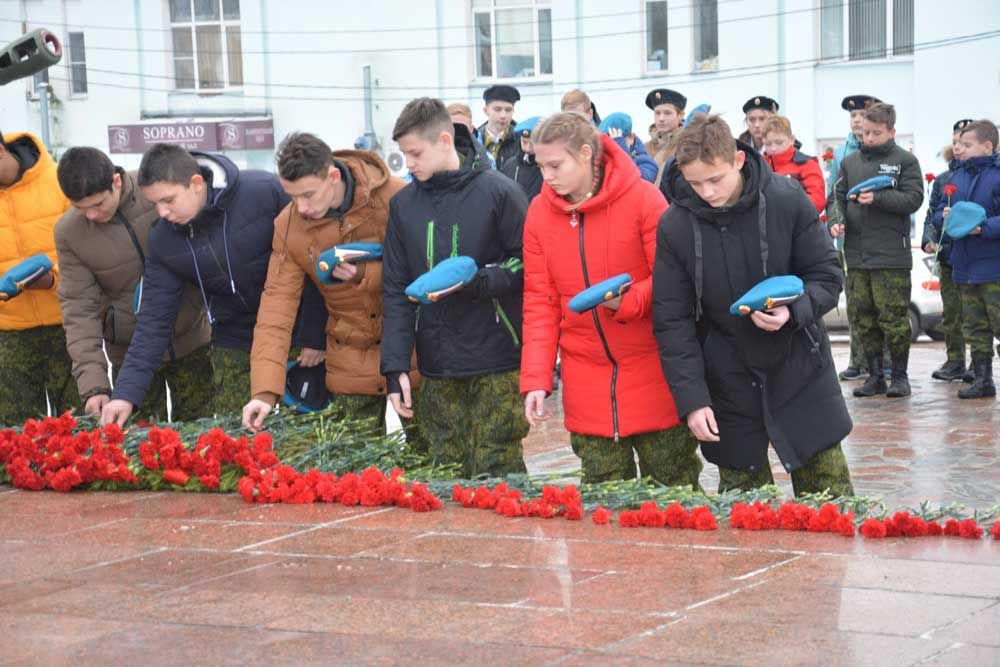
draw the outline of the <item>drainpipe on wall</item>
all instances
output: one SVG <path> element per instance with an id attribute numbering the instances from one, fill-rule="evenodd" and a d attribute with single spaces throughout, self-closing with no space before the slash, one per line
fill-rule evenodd
<path id="1" fill-rule="evenodd" d="M 140 112 L 140 117 L 146 109 L 145 68 L 144 63 L 144 44 L 141 0 L 134 0 L 133 4 L 137 58 L 137 68 L 139 92 Z"/>
<path id="2" fill-rule="evenodd" d="M 443 0 L 437 0 L 435 9 L 436 21 L 437 44 L 438 48 L 437 56 L 438 62 L 438 95 L 439 99 L 445 99 L 444 85 L 445 67 L 445 60 L 443 29 L 444 14 Z"/>
<path id="3" fill-rule="evenodd" d="M 267 115 L 273 115 L 271 105 L 271 74 L 269 44 L 269 33 L 265 30 L 265 26 L 269 25 L 268 16 L 268 4 L 267 0 L 260 0 L 261 34 L 261 45 L 263 65 L 264 81 L 264 105 Z"/>
<path id="4" fill-rule="evenodd" d="M 364 65 L 362 69 L 363 76 L 364 98 L 364 125 L 365 129 L 364 134 L 355 141 L 355 148 L 363 150 L 376 151 L 379 149 L 379 142 L 373 127 L 373 102 L 371 69 L 371 65 Z"/>

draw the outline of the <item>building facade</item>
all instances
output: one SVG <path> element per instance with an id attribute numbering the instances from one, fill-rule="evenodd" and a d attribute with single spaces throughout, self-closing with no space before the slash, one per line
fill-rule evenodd
<path id="1" fill-rule="evenodd" d="M 928 172 L 944 168 L 939 155 L 958 117 L 1000 117 L 1000 4 L 992 0 L 631 0 L 611 4 L 594 0 L 373 0 L 365 6 L 343 0 L 8 0 L 0 3 L 0 41 L 5 43 L 28 30 L 44 26 L 63 38 L 63 62 L 49 70 L 51 150 L 57 155 L 71 145 L 92 145 L 111 151 L 121 166 L 136 167 L 144 147 L 157 141 L 175 141 L 191 148 L 225 151 L 244 167 L 273 168 L 273 146 L 290 130 L 315 131 L 335 147 L 370 146 L 382 153 L 394 168 L 403 169 L 390 136 L 397 113 L 408 100 L 424 94 L 469 104 L 482 123 L 482 90 L 499 80 L 517 85 L 522 95 L 515 118 L 552 113 L 566 90 L 579 87 L 589 93 L 600 112 L 627 111 L 641 137 L 652 118 L 643 103 L 647 90 L 662 86 L 680 90 L 692 105 L 709 102 L 738 132 L 743 126 L 742 103 L 757 94 L 777 98 L 807 151 L 816 154 L 845 140 L 849 116 L 838 107 L 843 95 L 867 92 L 897 105 L 899 143 L 912 148 Z M 24 79 L 0 88 L 0 130 L 41 132 L 37 81 Z"/>

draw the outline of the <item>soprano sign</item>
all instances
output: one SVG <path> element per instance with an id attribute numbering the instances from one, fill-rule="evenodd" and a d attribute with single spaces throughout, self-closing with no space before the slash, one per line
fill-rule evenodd
<path id="1" fill-rule="evenodd" d="M 109 149 L 111 153 L 141 153 L 151 146 L 160 143 L 178 144 L 188 150 L 209 151 L 265 150 L 274 148 L 274 138 L 273 119 L 238 119 L 222 121 L 171 123 L 156 123 L 108 126 Z"/>

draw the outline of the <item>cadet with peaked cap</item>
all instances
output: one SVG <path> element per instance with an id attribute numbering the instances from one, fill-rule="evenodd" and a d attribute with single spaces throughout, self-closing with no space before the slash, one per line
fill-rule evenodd
<path id="1" fill-rule="evenodd" d="M 828 174 L 827 183 L 828 193 L 827 220 L 837 219 L 838 214 L 842 217 L 843 202 L 834 201 L 833 194 L 841 162 L 848 156 L 858 151 L 862 143 L 862 129 L 865 109 L 872 104 L 882 102 L 878 98 L 863 93 L 844 97 L 841 104 L 842 109 L 850 112 L 850 131 L 843 145 L 835 149 Z M 841 380 L 853 380 L 863 378 L 868 373 L 868 365 L 858 335 L 856 327 L 850 326 L 850 357 L 848 367 L 838 375 Z M 849 282 L 844 285 L 849 310 L 852 296 Z M 837 246 L 843 255 L 843 242 L 838 238 Z"/>
<path id="2" fill-rule="evenodd" d="M 747 100 L 742 107 L 745 117 L 745 121 L 747 128 L 737 139 L 751 146 L 759 152 L 763 152 L 764 122 L 779 111 L 779 105 L 777 101 L 769 97 L 761 95 Z"/>
<path id="3" fill-rule="evenodd" d="M 949 168 L 935 177 L 931 187 L 928 209 L 926 213 L 921 245 L 925 253 L 936 255 L 943 310 L 942 328 L 946 346 L 946 361 L 932 373 L 932 378 L 945 381 L 960 380 L 968 376 L 967 382 L 972 382 L 972 374 L 967 372 L 965 357 L 965 341 L 962 331 L 962 305 L 958 286 L 952 278 L 951 250 L 952 240 L 949 235 L 940 233 L 934 224 L 934 213 L 942 200 L 944 187 L 949 183 L 954 172 L 964 156 L 964 147 L 961 141 L 961 131 L 971 123 L 973 119 L 961 119 L 953 125 L 952 143 L 942 152 Z"/>
<path id="4" fill-rule="evenodd" d="M 519 153 L 519 140 L 514 136 L 513 128 L 518 122 L 513 119 L 514 105 L 520 100 L 520 92 L 513 86 L 500 84 L 491 86 L 484 91 L 483 96 L 485 104 L 484 111 L 488 120 L 478 128 L 479 139 L 498 167 L 502 166 L 506 160 Z"/>
<path id="5" fill-rule="evenodd" d="M 542 118 L 538 116 L 534 116 L 517 124 L 514 129 L 514 133 L 520 144 L 520 154 L 508 159 L 500 169 L 502 173 L 516 182 L 524 191 L 529 200 L 533 199 L 541 190 L 543 181 L 540 169 L 537 164 L 531 135 L 535 127 Z"/>
<path id="6" fill-rule="evenodd" d="M 683 123 L 687 98 L 675 90 L 660 88 L 649 91 L 645 101 L 646 106 L 654 112 L 654 121 L 650 128 L 650 139 L 646 148 L 662 172 L 663 165 L 673 156 L 674 149 L 673 144 L 676 133 Z"/>

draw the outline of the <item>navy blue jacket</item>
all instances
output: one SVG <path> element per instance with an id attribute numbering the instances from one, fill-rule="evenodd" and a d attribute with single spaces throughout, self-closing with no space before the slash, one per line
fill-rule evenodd
<path id="1" fill-rule="evenodd" d="M 986 210 L 987 218 L 983 225 L 981 234 L 953 240 L 950 255 L 954 282 L 962 284 L 978 284 L 1000 281 L 1000 153 L 990 156 L 976 157 L 962 161 L 953 172 L 950 181 L 958 189 L 950 199 L 951 206 L 960 201 L 970 201 L 980 204 Z M 934 225 L 940 233 L 943 226 L 943 209 L 949 205 L 949 197 L 942 197 L 934 213 Z"/>
<path id="2" fill-rule="evenodd" d="M 383 259 L 383 333 L 381 345 L 381 372 L 386 375 L 390 394 L 398 390 L 398 375 L 409 370 L 412 351 L 416 344 L 418 368 L 423 377 L 452 378 L 486 375 L 519 369 L 523 290 L 522 235 L 528 200 L 519 186 L 495 170 L 463 170 L 438 172 L 425 182 L 414 180 L 391 199 Z M 406 286 L 441 260 L 457 255 L 471 256 L 480 268 L 477 278 L 466 288 L 435 303 L 419 306 L 409 301 L 404 292 Z"/>
<path id="3" fill-rule="evenodd" d="M 141 404 L 169 343 L 185 285 L 192 284 L 200 288 L 212 327 L 212 344 L 218 347 L 249 351 L 273 242 L 274 219 L 289 202 L 275 175 L 259 170 L 240 171 L 226 156 L 193 152 L 209 189 L 206 206 L 185 226 L 162 221 L 153 227 L 149 240 L 149 250 L 143 276 L 143 292 L 137 316 L 137 326 L 114 389 L 113 398 L 127 400 L 137 406 Z M 323 317 L 299 329 L 308 329 L 308 335 L 299 339 L 308 346 L 322 348 L 322 329 L 325 325 L 325 307 L 302 309 L 311 314 L 322 313 Z"/>
<path id="4" fill-rule="evenodd" d="M 953 173 L 959 163 L 955 158 L 949 162 L 949 169 L 937 175 L 932 184 L 928 207 L 925 217 L 921 243 L 921 248 L 930 243 L 937 243 L 940 247 L 938 254 L 938 261 L 950 266 L 950 254 L 953 240 L 946 234 L 942 237 L 940 229 L 935 226 L 934 215 L 943 197 L 943 187 L 949 183 Z"/>

